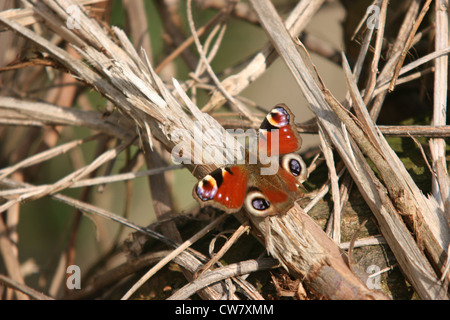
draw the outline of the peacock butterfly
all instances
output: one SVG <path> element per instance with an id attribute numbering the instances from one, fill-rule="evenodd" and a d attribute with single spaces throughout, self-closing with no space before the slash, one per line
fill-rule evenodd
<path id="1" fill-rule="evenodd" d="M 257 157 L 258 161 L 254 164 L 249 163 L 216 169 L 198 182 L 193 188 L 193 197 L 203 206 L 209 205 L 229 213 L 238 212 L 243 206 L 250 213 L 259 217 L 265 217 L 284 213 L 290 209 L 294 203 L 302 194 L 298 187 L 307 177 L 307 168 L 301 157 L 294 153 L 300 149 L 302 140 L 295 129 L 294 115 L 285 104 L 278 104 L 268 113 L 260 126 L 258 134 L 258 152 Z M 266 161 L 262 161 L 264 157 L 276 157 L 279 165 L 275 174 L 269 175 L 262 175 L 261 170 L 267 167 Z"/>

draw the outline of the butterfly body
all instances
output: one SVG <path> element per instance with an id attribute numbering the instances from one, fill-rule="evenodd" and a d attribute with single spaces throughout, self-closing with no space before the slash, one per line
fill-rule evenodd
<path id="1" fill-rule="evenodd" d="M 301 145 L 301 139 L 295 130 L 294 117 L 290 110 L 284 104 L 279 104 L 267 115 L 260 127 L 258 145 L 258 162 L 254 164 L 237 165 L 216 169 L 197 183 L 193 191 L 194 198 L 203 206 L 209 205 L 230 213 L 238 211 L 244 206 L 251 214 L 262 217 L 284 213 L 292 207 L 296 199 L 302 195 L 299 186 L 302 180 L 306 179 L 306 166 L 301 158 L 292 152 L 297 152 Z M 278 169 L 271 174 L 262 174 L 272 165 L 265 161 L 270 157 L 278 157 Z"/>

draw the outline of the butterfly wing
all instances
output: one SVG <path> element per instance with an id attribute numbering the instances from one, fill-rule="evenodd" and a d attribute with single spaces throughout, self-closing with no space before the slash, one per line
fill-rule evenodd
<path id="1" fill-rule="evenodd" d="M 259 138 L 258 142 L 260 155 L 262 151 L 269 156 L 274 155 L 279 155 L 296 152 L 301 148 L 302 140 L 295 127 L 294 116 L 288 107 L 284 104 L 277 104 L 267 115 L 260 126 L 259 133 Z"/>
<path id="2" fill-rule="evenodd" d="M 194 198 L 203 206 L 208 205 L 218 208 L 229 213 L 236 212 L 242 207 L 246 195 L 248 182 L 248 170 L 242 165 L 216 169 L 197 183 L 194 188 L 193 193 Z"/>
<path id="3" fill-rule="evenodd" d="M 298 182 L 296 177 L 282 167 L 280 166 L 277 175 L 251 175 L 247 194 L 244 201 L 245 207 L 248 212 L 256 216 L 265 217 L 284 213 L 290 209 L 294 204 L 294 203 L 302 194 L 298 187 Z"/>

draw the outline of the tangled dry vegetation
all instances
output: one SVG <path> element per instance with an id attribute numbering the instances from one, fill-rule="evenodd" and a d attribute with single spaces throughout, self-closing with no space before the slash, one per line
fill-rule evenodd
<path id="1" fill-rule="evenodd" d="M 168 55 L 157 61 L 152 54 L 143 0 L 122 0 L 128 18 L 129 34 L 108 23 L 111 1 L 93 0 L 30 0 L 1 2 L 0 23 L 2 30 L 0 121 L 1 148 L 0 293 L 4 299 L 104 299 L 131 298 L 276 299 L 286 297 L 297 299 L 383 299 L 396 298 L 447 299 L 449 278 L 450 196 L 445 140 L 450 134 L 446 121 L 448 62 L 448 1 L 414 0 L 392 3 L 382 0 L 351 6 L 351 1 L 341 1 L 347 11 L 346 23 L 356 19 L 361 23 L 352 25 L 353 39 L 342 54 L 328 44 L 305 33 L 305 27 L 321 8 L 334 1 L 315 0 L 287 1 L 281 9 L 267 0 L 231 1 L 186 1 L 155 1 L 163 26 Z M 277 59 L 283 60 L 316 117 L 315 122 L 298 124 L 298 131 L 319 135 L 321 146 L 303 156 L 309 162 L 310 182 L 304 184 L 309 193 L 284 215 L 262 219 L 240 212 L 231 217 L 213 210 L 176 212 L 170 192 L 172 180 L 168 171 L 180 168 L 170 164 L 170 152 L 176 145 L 187 151 L 194 136 L 194 120 L 208 125 L 204 130 L 213 133 L 196 142 L 213 148 L 233 138 L 224 128 L 256 128 L 264 115 L 252 102 L 239 96 Z M 21 214 L 23 207 L 47 197 L 72 209 L 55 245 L 42 251 L 53 252 L 48 266 L 27 263 L 20 243 L 34 241 L 19 231 L 28 215 Z M 218 76 L 210 63 L 220 48 L 228 23 L 237 18 L 262 27 L 267 36 L 268 44 L 238 68 Z M 110 221 L 121 226 L 107 248 L 96 251 L 95 262 L 83 271 L 81 289 L 66 289 L 67 267 L 78 263 L 76 242 L 83 217 L 93 218 L 98 228 L 102 221 Z M 401 102 L 391 99 L 403 86 L 415 92 L 427 103 L 430 119 L 425 125 L 411 109 L 412 125 L 378 126 L 377 121 L 387 104 L 395 111 Z M 149 226 L 141 226 L 128 217 L 133 180 L 147 175 L 156 222 Z M 339 102 L 327 88 L 308 55 L 313 51 L 343 68 L 348 90 L 345 100 Z M 125 213 L 106 209 L 92 200 L 97 187 L 121 181 L 128 191 L 114 196 L 123 198 Z M 40 168 L 67 153 L 71 155 L 70 171 L 43 184 L 39 177 Z M 161 72 L 179 56 L 190 71 L 188 79 L 162 80 Z M 185 165 L 197 179 L 206 175 L 219 163 L 213 152 L 206 154 L 207 165 Z M 94 90 L 109 101 L 99 112 L 85 96 Z M 420 154 L 413 162 L 425 168 L 420 187 L 409 163 L 414 154 Z M 372 257 L 378 270 L 361 272 L 361 255 Z M 207 9 L 216 13 L 204 26 L 194 19 L 193 11 L 199 14 Z M 392 144 L 391 136 L 399 137 L 408 148 L 402 157 Z M 113 163 L 125 153 L 125 163 L 118 174 L 112 174 Z M 88 128 L 89 136 L 80 139 L 74 128 Z M 209 94 L 206 104 L 196 105 L 201 91 Z M 82 147 L 90 142 L 97 143 L 94 152 Z M 74 188 L 83 188 L 76 198 L 69 191 Z M 376 28 L 368 27 L 376 14 Z M 39 281 L 27 280 L 33 272 Z M 186 17 L 186 29 L 182 28 L 181 18 Z M 370 4 L 377 9 L 366 11 Z"/>

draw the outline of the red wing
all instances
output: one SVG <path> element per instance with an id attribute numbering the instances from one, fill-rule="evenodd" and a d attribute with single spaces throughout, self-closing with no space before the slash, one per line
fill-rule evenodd
<path id="1" fill-rule="evenodd" d="M 193 191 L 194 197 L 202 204 L 206 204 L 211 205 L 228 212 L 234 212 L 240 209 L 243 205 L 246 194 L 248 179 L 248 173 L 243 166 L 236 166 L 232 167 L 217 169 L 197 183 Z"/>
<path id="2" fill-rule="evenodd" d="M 298 150 L 300 146 L 298 139 L 295 132 L 288 126 L 279 129 L 265 130 L 260 130 L 259 141 L 259 148 L 267 152 L 267 156 L 276 155 L 280 155 L 285 154 L 292 153 Z M 277 134 L 271 130 L 275 130 L 279 133 Z"/>
<path id="3" fill-rule="evenodd" d="M 266 152 L 267 156 L 292 153 L 298 150 L 301 146 L 302 139 L 298 134 L 295 127 L 294 116 L 285 104 L 279 104 L 271 110 L 262 123 L 259 130 L 260 134 L 258 143 L 260 152 Z"/>
<path id="4" fill-rule="evenodd" d="M 267 198 L 270 203 L 276 204 L 287 201 L 290 195 L 298 192 L 298 188 L 296 178 L 280 167 L 276 176 L 271 177 L 270 179 L 276 179 L 271 181 L 268 183 L 262 184 L 258 187 L 264 194 Z"/>
<path id="5" fill-rule="evenodd" d="M 272 204 L 276 206 L 277 204 L 282 203 L 288 200 L 288 194 L 283 191 L 277 189 L 269 188 L 260 188 L 261 192 L 266 196 L 268 201 Z"/>
<path id="6" fill-rule="evenodd" d="M 288 210 L 293 206 L 295 201 L 300 195 L 300 193 L 297 184 L 296 178 L 284 169 L 280 167 L 278 171 L 277 175 L 270 177 L 266 177 L 270 180 L 263 184 L 260 184 L 259 189 L 265 197 L 268 202 L 273 207 L 270 211 L 269 215 L 273 215 L 285 213 Z"/>

